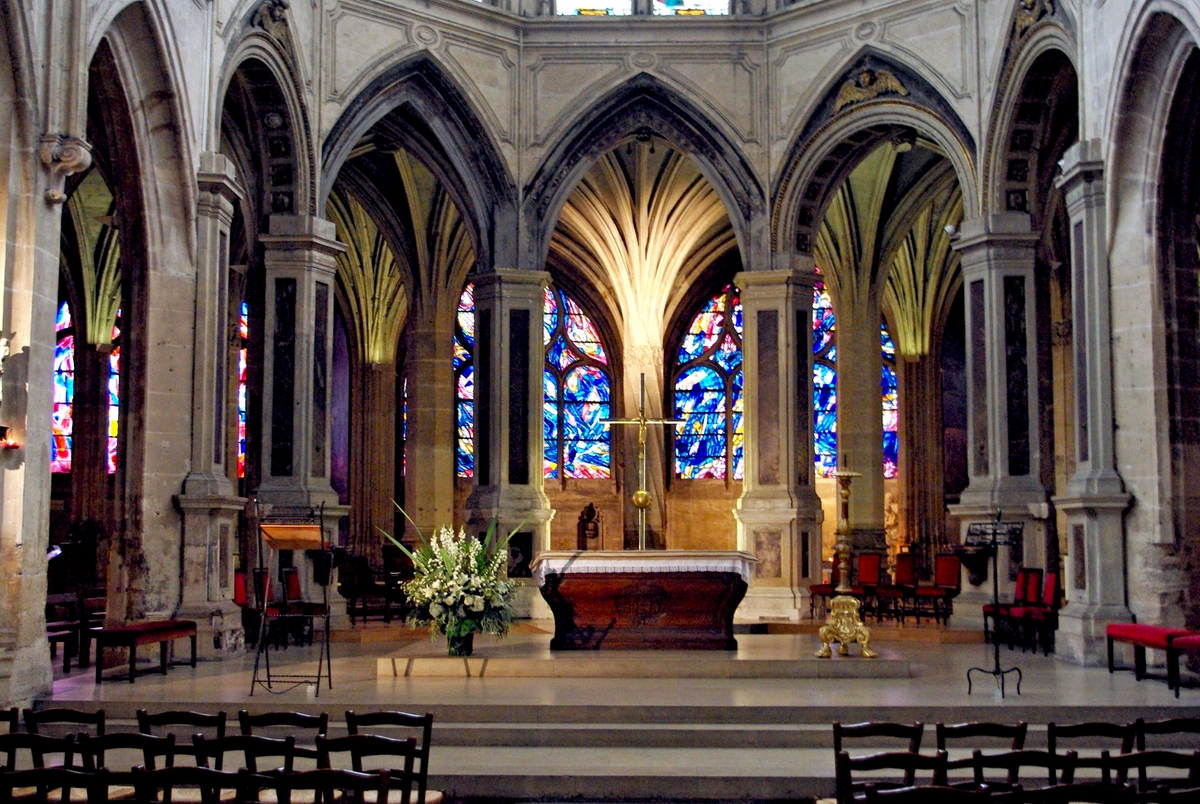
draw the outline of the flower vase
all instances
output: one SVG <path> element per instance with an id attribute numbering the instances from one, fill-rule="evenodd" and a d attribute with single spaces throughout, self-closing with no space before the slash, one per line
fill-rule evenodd
<path id="1" fill-rule="evenodd" d="M 448 648 L 448 653 L 449 657 L 468 657 L 472 655 L 474 630 L 464 635 L 460 636 L 447 636 Z"/>

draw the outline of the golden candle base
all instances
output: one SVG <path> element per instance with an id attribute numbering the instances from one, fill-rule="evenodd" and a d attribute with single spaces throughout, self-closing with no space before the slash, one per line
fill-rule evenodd
<path id="1" fill-rule="evenodd" d="M 860 603 L 857 598 L 847 595 L 838 595 L 831 600 L 831 610 L 827 623 L 819 629 L 819 637 L 823 647 L 814 654 L 818 658 L 828 658 L 832 656 L 831 643 L 835 642 L 839 644 L 838 653 L 842 656 L 849 655 L 848 644 L 858 642 L 861 646 L 861 658 L 875 658 L 878 654 L 870 648 L 871 632 L 863 623 L 859 615 Z"/>

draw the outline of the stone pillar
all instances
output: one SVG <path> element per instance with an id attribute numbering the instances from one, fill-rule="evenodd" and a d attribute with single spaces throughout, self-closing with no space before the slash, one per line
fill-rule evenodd
<path id="1" fill-rule="evenodd" d="M 881 310 L 877 293 L 870 293 L 862 306 L 843 304 L 834 296 L 837 325 L 837 438 L 839 466 L 862 474 L 853 480 L 849 522 L 853 549 L 867 549 L 885 552 L 884 526 L 884 490 L 882 440 L 883 436 L 881 386 L 882 358 L 880 336 Z"/>
<path id="2" fill-rule="evenodd" d="M 738 548 L 759 557 L 753 582 L 738 612 L 741 619 L 798 620 L 806 609 L 807 587 L 821 578 L 821 505 L 812 484 L 812 297 L 816 277 L 810 262 L 807 269 L 743 272 L 734 280 L 741 291 L 744 319 L 743 355 L 745 418 L 745 472 L 742 494 L 735 512 L 738 522 Z"/>
<path id="3" fill-rule="evenodd" d="M 447 357 L 453 353 L 454 313 L 457 297 L 447 292 L 452 297 L 441 302 L 449 307 L 448 315 L 437 316 L 435 312 L 411 310 L 405 333 L 407 347 L 405 356 L 408 391 L 406 456 L 410 469 L 405 476 L 406 511 L 427 538 L 440 526 L 453 525 L 456 458 L 455 380 L 452 361 Z M 480 345 L 476 339 L 476 388 L 479 389 L 478 358 Z M 409 541 L 415 541 L 416 535 L 409 533 Z M 430 301 L 428 306 L 433 307 L 437 301 Z M 475 320 L 479 320 L 478 303 Z M 476 429 L 480 427 L 476 413 Z"/>
<path id="4" fill-rule="evenodd" d="M 229 359 L 229 235 L 235 204 L 242 196 L 233 163 L 220 153 L 201 153 L 197 228 L 196 295 L 193 372 L 191 470 L 184 480 L 183 493 L 175 497 L 183 515 L 183 556 L 180 606 L 175 616 L 198 622 L 198 652 L 206 656 L 236 653 L 245 645 L 239 609 L 233 601 L 235 563 L 233 554 L 236 543 L 238 518 L 246 499 L 238 497 L 228 475 L 227 403 Z"/>
<path id="5" fill-rule="evenodd" d="M 316 508 L 324 504 L 323 530 L 327 541 L 337 541 L 338 521 L 348 513 L 330 484 L 330 388 L 332 353 L 335 256 L 343 247 L 335 238 L 334 223 L 311 216 L 271 215 L 268 234 L 259 238 L 265 249 L 265 320 L 266 346 L 264 350 L 262 480 L 256 494 L 259 505 Z M 296 560 L 308 599 L 318 599 L 321 591 L 311 585 L 311 561 Z"/>
<path id="6" fill-rule="evenodd" d="M 352 433 L 350 451 L 350 535 L 355 550 L 367 556 L 375 568 L 382 568 L 383 537 L 379 529 L 399 539 L 403 533 L 395 533 L 396 512 L 393 502 L 395 485 L 396 457 L 396 375 L 394 364 L 366 363 L 357 368 L 351 407 Z M 410 399 L 409 418 L 411 428 L 412 408 Z"/>
<path id="7" fill-rule="evenodd" d="M 554 514 L 544 490 L 543 445 L 543 379 L 544 349 L 542 331 L 544 289 L 551 279 L 545 271 L 497 270 L 483 274 L 476 280 L 475 413 L 475 488 L 467 502 L 468 529 L 481 534 L 494 522 L 501 538 L 515 529 L 531 535 L 533 555 L 550 548 L 550 522 Z M 531 578 L 513 601 L 519 616 L 550 616 Z"/>
<path id="8" fill-rule="evenodd" d="M 1038 398 L 1034 269 L 1037 235 L 1031 233 L 1028 214 L 1004 213 L 964 221 L 954 247 L 961 253 L 964 279 L 967 352 L 968 484 L 952 512 L 961 519 L 962 537 L 971 523 L 992 521 L 998 508 L 1006 521 L 1024 521 L 1023 544 L 1019 551 L 1001 547 L 999 566 L 1001 596 L 1012 596 L 1011 570 L 1017 565 L 1044 567 L 1045 550 L 1044 521 L 1048 505 L 1040 480 L 1040 451 L 1037 444 Z M 964 590 L 956 607 L 955 624 L 970 627 L 982 623 L 981 604 L 992 599 L 991 574 L 978 588 L 967 583 L 964 569 Z"/>
<path id="9" fill-rule="evenodd" d="M 1072 308 L 1075 325 L 1072 335 L 1074 374 L 1076 472 L 1067 482 L 1065 494 L 1054 498 L 1055 505 L 1066 514 L 1068 526 L 1068 551 L 1063 588 L 1069 601 L 1061 616 L 1055 657 L 1078 664 L 1097 664 L 1105 659 L 1105 626 L 1112 622 L 1127 622 L 1132 618 L 1126 603 L 1126 570 L 1123 515 L 1131 499 L 1116 468 L 1114 448 L 1110 288 L 1106 225 L 1102 149 L 1098 139 L 1075 143 L 1064 155 L 1058 186 L 1063 189 L 1071 227 Z"/>
<path id="10" fill-rule="evenodd" d="M 916 359 L 901 358 L 897 363 L 899 387 L 901 449 L 899 475 L 904 528 L 904 540 L 916 555 L 919 577 L 928 578 L 932 575 L 935 555 L 945 549 L 948 536 L 945 531 L 944 496 L 943 408 L 940 348 L 932 348 L 929 353 Z"/>

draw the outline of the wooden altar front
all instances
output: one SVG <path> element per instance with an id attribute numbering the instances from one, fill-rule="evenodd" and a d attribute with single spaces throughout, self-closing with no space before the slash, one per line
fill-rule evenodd
<path id="1" fill-rule="evenodd" d="M 747 590 L 757 557 L 743 551 L 549 551 L 539 554 L 531 565 L 532 573 L 555 618 L 555 634 L 551 642 L 552 650 L 637 649 L 737 650 L 737 642 L 733 635 L 733 617 Z"/>

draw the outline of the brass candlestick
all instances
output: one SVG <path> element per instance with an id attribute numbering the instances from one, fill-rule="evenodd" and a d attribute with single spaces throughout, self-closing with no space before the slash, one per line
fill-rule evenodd
<path id="1" fill-rule="evenodd" d="M 860 601 L 851 594 L 852 588 L 850 583 L 852 547 L 850 538 L 849 511 L 850 489 L 852 479 L 862 474 L 841 468 L 834 471 L 838 483 L 839 503 L 839 518 L 835 548 L 835 558 L 839 571 L 839 578 L 827 623 L 818 632 L 823 647 L 814 654 L 819 658 L 828 658 L 832 656 L 831 643 L 835 642 L 839 644 L 838 654 L 842 656 L 848 655 L 848 645 L 853 642 L 861 644 L 861 658 L 875 658 L 878 654 L 869 647 L 871 636 L 870 630 L 863 624 L 860 615 Z"/>

